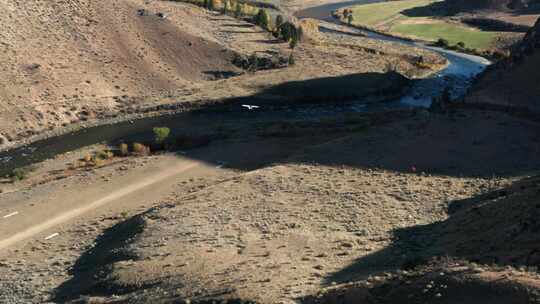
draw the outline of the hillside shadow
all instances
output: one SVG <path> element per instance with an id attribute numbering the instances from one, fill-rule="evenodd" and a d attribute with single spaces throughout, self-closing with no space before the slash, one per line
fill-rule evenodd
<path id="1" fill-rule="evenodd" d="M 268 95 L 277 96 L 288 99 L 293 99 L 297 102 L 316 103 L 326 102 L 329 100 L 340 100 L 345 101 L 366 99 L 374 97 L 388 96 L 396 98 L 404 93 L 404 89 L 409 85 L 410 81 L 396 72 L 386 73 L 368 73 L 356 74 L 334 77 L 328 77 L 297 81 L 288 82 L 274 86 L 261 91 L 260 95 Z"/>
<path id="2" fill-rule="evenodd" d="M 107 283 L 107 276 L 113 263 L 135 259 L 137 258 L 124 249 L 137 235 L 143 231 L 143 221 L 141 216 L 136 216 L 112 227 L 105 230 L 95 241 L 95 246 L 82 254 L 77 260 L 69 272 L 72 278 L 55 288 L 52 298 L 55 303 L 63 303 L 77 298 L 81 295 L 94 296 L 107 295 L 114 294 L 118 295 L 123 293 L 130 292 L 129 288 Z"/>
<path id="3" fill-rule="evenodd" d="M 269 164 L 263 158 L 277 159 L 261 152 L 267 142 L 284 163 L 314 163 L 331 166 L 349 166 L 359 168 L 376 168 L 399 172 L 424 172 L 437 175 L 486 177 L 519 175 L 540 168 L 540 159 L 536 157 L 540 147 L 540 141 L 535 140 L 539 131 L 537 125 L 477 116 L 473 110 L 440 114 L 430 114 L 425 111 L 386 105 L 384 101 L 393 101 L 406 92 L 410 82 L 398 74 L 365 73 L 288 82 L 269 87 L 254 95 L 204 103 L 161 105 L 155 109 L 177 111 L 181 113 L 94 127 L 37 142 L 29 146 L 0 153 L 0 158 L 13 157 L 0 171 L 4 175 L 16 168 L 54 157 L 55 155 L 104 141 L 116 148 L 120 142 L 153 142 L 153 127 L 169 127 L 171 132 L 172 149 L 185 152 L 209 145 L 206 149 L 214 152 L 199 155 L 197 151 L 184 156 L 218 166 L 225 162 L 229 168 L 248 170 L 235 154 L 258 160 L 252 163 Z M 321 143 L 337 137 L 351 136 L 349 139 L 307 149 L 320 137 Z M 229 154 L 232 158 L 228 160 L 223 157 L 223 144 L 228 141 L 245 148 L 238 149 L 231 146 Z M 306 138 L 312 138 L 291 150 L 282 148 L 290 143 L 299 142 Z M 204 138 L 204 145 L 189 143 Z M 247 105 L 257 106 L 250 110 Z"/>
<path id="4" fill-rule="evenodd" d="M 540 203 L 537 202 L 540 177 L 535 177 L 522 180 L 502 190 L 498 190 L 461 201 L 450 202 L 450 209 L 454 210 L 447 220 L 426 225 L 420 225 L 393 230 L 393 242 L 385 248 L 359 258 L 355 262 L 325 278 L 326 285 L 332 282 L 342 283 L 363 278 L 383 271 L 403 269 L 409 270 L 425 263 L 432 258 L 450 256 L 484 264 L 504 266 L 540 266 L 540 251 L 536 244 L 540 244 Z"/>
<path id="5" fill-rule="evenodd" d="M 266 39 L 264 40 L 251 40 L 250 42 L 256 43 L 267 44 L 278 44 L 285 43 L 282 40 L 278 39 Z"/>
<path id="6" fill-rule="evenodd" d="M 219 70 L 212 70 L 210 71 L 203 71 L 202 73 L 210 78 L 210 80 L 216 80 L 225 79 L 238 76 L 244 73 L 235 71 Z"/>
<path id="7" fill-rule="evenodd" d="M 539 15 L 540 13 L 540 3 L 536 4 L 535 5 L 535 6 L 527 8 L 517 10 L 513 13 L 515 16 L 524 15 Z"/>
<path id="8" fill-rule="evenodd" d="M 464 7 L 457 8 L 459 7 L 449 6 L 446 2 L 443 1 L 439 2 L 435 2 L 425 6 L 417 7 L 412 8 L 404 10 L 400 13 L 408 17 L 445 17 L 454 16 L 457 14 L 464 12 L 471 12 L 474 10 Z"/>

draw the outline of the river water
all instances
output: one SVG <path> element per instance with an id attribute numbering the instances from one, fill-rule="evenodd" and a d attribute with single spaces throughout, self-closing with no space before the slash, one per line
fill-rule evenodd
<path id="1" fill-rule="evenodd" d="M 242 122 L 248 127 L 256 123 L 267 122 L 283 119 L 312 119 L 343 115 L 350 112 L 365 112 L 398 107 L 428 107 L 433 97 L 439 96 L 446 87 L 450 88 L 454 97 L 464 94 L 469 86 L 473 78 L 491 63 L 484 58 L 455 52 L 395 38 L 367 32 L 370 38 L 415 46 L 435 51 L 447 58 L 449 64 L 446 69 L 428 78 L 416 81 L 409 94 L 395 101 L 382 104 L 365 105 L 361 101 L 338 105 L 320 105 L 301 107 L 276 108 L 269 110 L 263 108 L 253 111 L 246 110 L 238 103 L 233 104 L 218 111 L 197 111 L 166 116 L 154 117 L 88 128 L 38 141 L 26 146 L 9 150 L 0 153 L 0 176 L 5 175 L 15 168 L 32 164 L 51 158 L 57 155 L 78 149 L 82 147 L 102 142 L 114 142 L 120 140 L 143 140 L 150 137 L 152 128 L 158 126 L 166 126 L 172 129 L 173 135 L 177 131 L 196 133 L 204 133 L 205 129 L 209 129 L 210 125 L 217 127 L 233 122 Z M 330 4 L 309 8 L 299 11 L 295 15 L 300 18 L 313 18 L 329 22 L 336 22 L 330 15 L 333 10 L 352 5 L 378 2 L 382 0 L 360 0 Z"/>

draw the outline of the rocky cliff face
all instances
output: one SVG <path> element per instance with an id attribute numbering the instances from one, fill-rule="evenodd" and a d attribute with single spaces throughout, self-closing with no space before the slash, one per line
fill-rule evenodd
<path id="1" fill-rule="evenodd" d="M 465 102 L 478 103 L 486 103 L 523 108 L 536 112 L 540 112 L 540 86 L 538 82 L 540 79 L 540 18 L 532 29 L 527 33 L 522 42 L 513 49 L 510 57 L 490 67 L 478 80 L 467 97 Z"/>
<path id="2" fill-rule="evenodd" d="M 539 18 L 533 28 L 531 28 L 524 38 L 522 42 L 516 47 L 513 53 L 514 56 L 523 57 L 523 55 L 530 55 L 536 52 L 540 51 L 540 18 Z"/>

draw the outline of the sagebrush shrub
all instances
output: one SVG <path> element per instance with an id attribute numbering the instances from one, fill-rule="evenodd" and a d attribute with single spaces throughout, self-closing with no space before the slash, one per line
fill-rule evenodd
<path id="1" fill-rule="evenodd" d="M 163 144 L 166 141 L 170 134 L 170 129 L 166 127 L 155 127 L 157 128 L 153 128 L 154 136 L 155 143 L 159 144 Z"/>

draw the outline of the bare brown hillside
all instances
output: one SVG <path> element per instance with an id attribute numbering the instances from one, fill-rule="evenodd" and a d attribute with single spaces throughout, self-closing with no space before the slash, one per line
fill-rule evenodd
<path id="1" fill-rule="evenodd" d="M 14 131 L 30 133 L 83 119 L 92 119 L 98 112 L 119 107 L 133 96 L 146 96 L 186 86 L 198 81 L 210 79 L 212 71 L 234 71 L 235 67 L 230 62 L 232 52 L 216 42 L 210 34 L 207 23 L 195 28 L 196 21 L 204 17 L 205 13 L 195 8 L 174 5 L 164 6 L 160 4 L 144 5 L 144 1 L 103 1 L 70 0 L 66 1 L 0 1 L 0 8 L 4 14 L 0 21 L 1 74 L 3 79 L 0 89 L 0 130 L 7 139 L 14 137 L 12 125 L 24 121 L 23 130 Z M 160 18 L 154 13 L 174 11 L 174 20 Z M 149 11 L 147 15 L 139 16 L 136 10 L 143 7 Z"/>
<path id="2" fill-rule="evenodd" d="M 510 58 L 499 63 L 490 68 L 487 72 L 483 74 L 471 91 L 466 100 L 467 102 L 496 104 L 498 105 L 525 108 L 535 111 L 540 111 L 540 87 L 538 83 L 540 76 L 540 18 L 536 24 L 528 33 L 522 42 L 514 49 Z"/>

